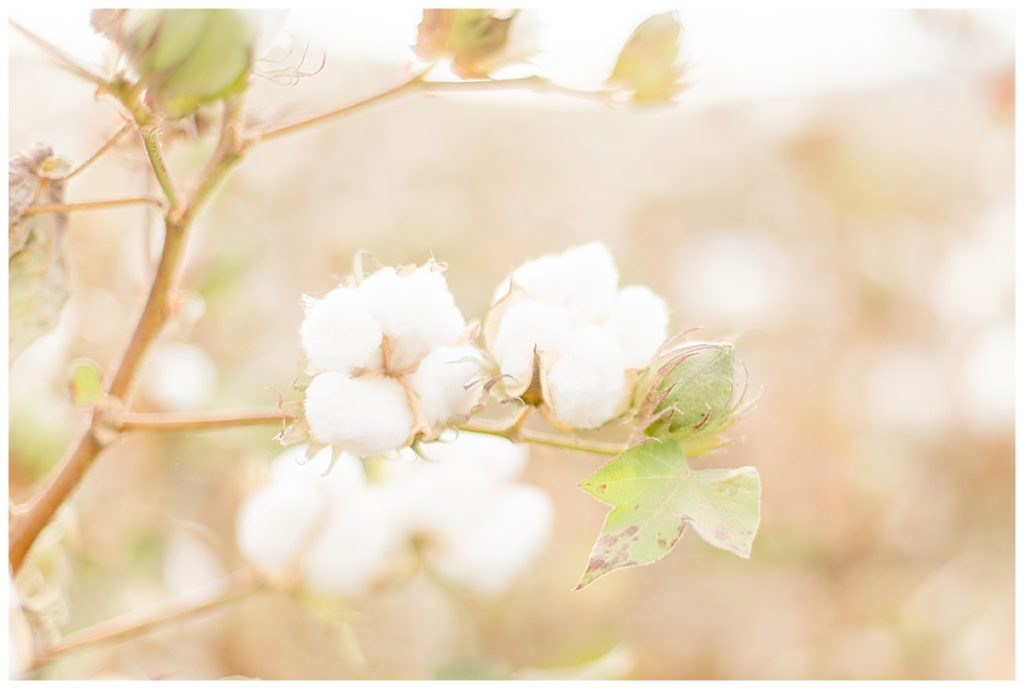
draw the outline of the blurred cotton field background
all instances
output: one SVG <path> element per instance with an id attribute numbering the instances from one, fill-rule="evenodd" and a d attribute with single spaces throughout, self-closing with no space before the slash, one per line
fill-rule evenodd
<path id="1" fill-rule="evenodd" d="M 624 284 L 646 283 L 670 303 L 672 332 L 701 325 L 701 338 L 732 338 L 761 398 L 755 412 L 730 431 L 737 443 L 700 463 L 708 467 L 758 466 L 762 479 L 762 523 L 749 562 L 715 551 L 689 533 L 663 562 L 611 574 L 581 592 L 572 591 L 607 508 L 576 487 L 603 461 L 596 456 L 532 447 L 526 456 L 488 449 L 500 470 L 464 493 L 499 495 L 532 517 L 532 535 L 518 532 L 521 572 L 511 581 L 435 556 L 463 585 L 446 586 L 421 571 L 338 601 L 258 593 L 205 617 L 65 658 L 44 671 L 51 678 L 629 677 L 634 678 L 1006 678 L 1013 676 L 1013 255 L 1014 17 L 1005 11 L 681 10 L 687 87 L 675 107 L 629 110 L 554 94 L 520 92 L 412 94 L 259 148 L 232 174 L 196 225 L 174 321 L 147 362 L 137 405 L 150 411 L 265 406 L 295 395 L 302 293 L 323 294 L 348 272 L 360 248 L 387 265 L 439 259 L 466 319 L 482 318 L 499 281 L 524 260 L 597 239 L 611 247 Z M 237 510 L 259 490 L 281 450 L 266 427 L 179 435 L 133 434 L 105 453 L 46 538 L 46 554 L 17 585 L 57 630 L 70 631 L 204 588 L 241 568 L 248 535 L 236 534 Z M 87 418 L 66 393 L 70 365 L 83 356 L 109 368 L 129 335 L 159 247 L 156 212 L 131 207 L 71 215 L 72 298 L 57 330 L 30 346 L 10 374 L 10 497 L 22 502 L 59 459 Z M 287 85 L 257 78 L 250 99 L 263 122 L 277 122 L 364 97 L 402 80 L 420 12 L 366 8 L 292 10 L 268 61 L 317 73 Z M 121 126 L 113 109 L 12 32 L 10 39 L 10 152 L 42 142 L 80 163 Z M 538 63 L 555 81 L 580 88 L 599 86 L 623 41 L 650 9 L 536 9 Z M 139 147 L 128 141 L 74 182 L 68 201 L 148 194 Z M 103 41 L 90 32 L 86 10 L 51 12 L 22 7 L 11 16 L 89 64 L 104 64 Z M 172 165 L 195 166 L 212 143 L 174 146 Z"/>

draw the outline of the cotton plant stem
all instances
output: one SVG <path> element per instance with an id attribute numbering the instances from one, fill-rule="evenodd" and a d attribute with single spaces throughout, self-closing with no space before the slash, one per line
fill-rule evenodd
<path id="1" fill-rule="evenodd" d="M 224 588 L 194 600 L 174 601 L 149 610 L 128 613 L 72 634 L 42 652 L 33 659 L 29 670 L 36 670 L 65 654 L 90 648 L 98 645 L 136 638 L 168 623 L 181 622 L 225 606 L 253 594 L 268 589 L 263 580 L 250 573 L 245 573 L 231 579 Z"/>
<path id="2" fill-rule="evenodd" d="M 36 214 L 96 210 L 128 206 L 147 205 L 164 208 L 164 201 L 151 197 L 141 196 L 139 197 L 128 197 L 120 199 L 115 199 L 47 205 L 31 206 L 24 211 L 23 215 L 27 216 Z"/>
<path id="3" fill-rule="evenodd" d="M 101 89 L 105 89 L 108 85 L 107 80 L 100 76 L 79 65 L 73 58 L 51 43 L 45 40 L 10 18 L 9 25 L 42 50 L 56 60 L 59 66 L 81 78 L 92 83 Z"/>
<path id="4" fill-rule="evenodd" d="M 151 165 L 169 204 L 165 219 L 164 241 L 160 259 L 145 305 L 107 391 L 109 397 L 127 400 L 145 353 L 161 331 L 170 313 L 169 304 L 183 255 L 191 222 L 202 204 L 226 173 L 241 156 L 240 147 L 236 148 L 240 111 L 238 103 L 226 106 L 220 141 L 207 167 L 203 172 L 186 208 L 179 206 L 176 185 L 168 173 L 154 120 L 138 101 L 134 90 L 122 86 L 113 90 L 133 116 L 145 142 Z M 78 442 L 28 504 L 15 509 L 10 527 L 9 561 L 14 572 L 19 570 L 38 535 L 83 478 L 97 456 L 110 441 L 109 428 L 103 411 L 95 410 L 89 426 Z"/>
<path id="5" fill-rule="evenodd" d="M 459 426 L 459 430 L 503 437 L 511 441 L 573 450 L 595 454 L 614 456 L 623 452 L 627 447 L 622 444 L 590 440 L 571 436 L 566 436 L 535 431 L 493 422 L 486 420 L 472 420 Z"/>
<path id="6" fill-rule="evenodd" d="M 117 144 L 133 127 L 133 123 L 128 121 L 102 146 L 85 161 L 62 178 L 65 180 L 71 179 L 84 171 L 103 155 Z"/>

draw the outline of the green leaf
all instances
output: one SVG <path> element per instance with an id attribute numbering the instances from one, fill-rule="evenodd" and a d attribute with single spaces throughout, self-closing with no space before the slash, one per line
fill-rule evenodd
<path id="1" fill-rule="evenodd" d="M 9 202 L 9 249 L 9 327 L 10 361 L 14 360 L 29 344 L 55 327 L 68 296 L 68 280 L 64 258 L 67 213 L 46 213 L 24 216 L 24 212 L 29 206 L 59 204 L 63 202 L 63 182 L 59 175 L 67 165 L 63 159 L 53 157 L 51 149 L 45 146 L 37 146 L 27 153 L 15 157 L 9 163 L 9 189 L 12 193 Z M 36 193 L 27 204 L 28 192 L 33 186 Z"/>
<path id="2" fill-rule="evenodd" d="M 584 490 L 613 507 L 591 552 L 588 566 L 576 588 L 582 588 L 601 576 L 616 569 L 652 563 L 670 552 L 689 524 L 709 544 L 747 558 L 760 521 L 760 481 L 756 468 L 690 470 L 679 443 L 668 440 L 650 440 L 631 448 L 602 467 L 580 485 Z"/>
<path id="3" fill-rule="evenodd" d="M 632 92 L 633 101 L 642 104 L 652 104 L 669 101 L 680 88 L 679 80 L 683 69 L 676 64 L 681 38 L 682 28 L 676 12 L 667 12 L 649 17 L 638 26 L 624 44 L 608 82 L 610 86 Z"/>
<path id="4" fill-rule="evenodd" d="M 642 376 L 637 385 L 638 426 L 650 437 L 671 438 L 682 443 L 685 453 L 691 457 L 703 455 L 722 444 L 717 436 L 731 424 L 735 417 L 735 347 L 727 343 L 698 343 L 669 349 L 658 354 L 653 364 Z"/>
<path id="5" fill-rule="evenodd" d="M 80 360 L 73 365 L 69 385 L 73 404 L 77 406 L 89 406 L 96 402 L 104 393 L 102 374 L 94 362 L 86 360 Z"/>

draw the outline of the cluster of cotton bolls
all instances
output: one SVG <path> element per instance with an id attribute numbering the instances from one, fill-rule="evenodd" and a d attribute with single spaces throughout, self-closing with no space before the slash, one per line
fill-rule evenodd
<path id="1" fill-rule="evenodd" d="M 343 453 L 325 477 L 332 453 L 326 448 L 305 462 L 305 447 L 290 448 L 274 461 L 268 481 L 244 500 L 236 518 L 236 539 L 240 551 L 252 564 L 268 576 L 299 581 L 310 590 L 325 595 L 359 595 L 395 566 L 416 541 L 426 562 L 450 581 L 482 596 L 500 593 L 535 560 L 549 538 L 553 511 L 548 496 L 537 488 L 516 482 L 527 460 L 527 449 L 500 438 L 462 432 L 454 440 L 424 443 L 421 450 L 429 462 L 407 449 L 379 467 L 381 475 L 368 482 L 360 460 Z"/>
<path id="2" fill-rule="evenodd" d="M 527 262 L 515 269 L 497 290 L 484 328 L 488 349 L 500 368 L 506 393 L 513 397 L 525 394 L 538 374 L 544 409 L 553 423 L 564 428 L 596 428 L 621 415 L 630 403 L 636 371 L 645 368 L 667 336 L 668 312 L 664 301 L 645 286 L 628 286 L 620 289 L 617 268 L 605 244 L 594 242 Z"/>
<path id="3" fill-rule="evenodd" d="M 482 387 L 471 385 L 479 379 L 482 363 L 479 351 L 469 343 L 470 331 L 449 290 L 441 266 L 431 261 L 419 267 L 382 268 L 360 281 L 350 279 L 320 299 L 308 298 L 299 335 L 314 377 L 306 390 L 305 417 L 313 439 L 323 444 L 332 445 L 356 456 L 375 455 L 407 446 L 416 437 L 435 438 L 451 418 L 468 414 L 481 398 Z"/>

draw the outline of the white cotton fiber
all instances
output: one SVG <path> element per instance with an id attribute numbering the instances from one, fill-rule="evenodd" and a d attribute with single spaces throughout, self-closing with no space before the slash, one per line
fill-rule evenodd
<path id="1" fill-rule="evenodd" d="M 366 485 L 366 479 L 362 464 L 357 458 L 342 452 L 331 467 L 332 448 L 324 447 L 311 458 L 306 458 L 307 445 L 303 444 L 288 449 L 276 458 L 272 466 L 271 480 L 304 480 L 324 492 L 328 499 L 335 499 L 340 496 L 361 491 Z"/>
<path id="2" fill-rule="evenodd" d="M 382 453 L 402 447 L 408 441 L 412 431 L 413 418 L 404 389 L 397 381 L 387 377 L 351 378 L 344 373 L 328 372 L 316 376 L 306 390 L 305 410 L 307 422 L 314 437 L 322 443 L 336 445 L 354 456 L 368 456 Z"/>
<path id="3" fill-rule="evenodd" d="M 354 595 L 362 593 L 397 553 L 404 539 L 401 520 L 396 520 L 390 509 L 391 502 L 380 498 L 374 486 L 369 486 L 363 492 L 336 503 L 327 522 L 305 552 L 303 572 L 305 584 L 312 590 L 329 595 Z"/>
<path id="4" fill-rule="evenodd" d="M 513 387 L 529 384 L 535 348 L 543 354 L 560 352 L 566 346 L 570 330 L 568 315 L 564 308 L 527 299 L 509 305 L 503 316 L 492 346 L 492 353 L 497 361 L 503 374 L 512 377 Z"/>
<path id="5" fill-rule="evenodd" d="M 542 491 L 531 486 L 511 484 L 503 487 L 491 496 L 487 509 L 470 520 L 465 521 L 438 543 L 437 548 L 430 553 L 430 561 L 442 575 L 480 595 L 494 595 L 502 592 L 533 563 L 550 538 L 553 514 L 550 498 Z"/>
<path id="6" fill-rule="evenodd" d="M 246 559 L 263 572 L 276 576 L 284 576 L 294 564 L 302 546 L 309 538 L 326 508 L 325 496 L 314 484 L 295 478 L 272 478 L 270 482 L 247 497 L 241 505 L 236 518 L 236 542 L 239 550 Z"/>
<path id="7" fill-rule="evenodd" d="M 594 242 L 569 249 L 562 254 L 561 259 L 564 269 L 570 277 L 571 288 L 566 298 L 565 305 L 574 324 L 587 324 L 594 323 L 604 318 L 612 306 L 618 289 L 618 270 L 607 246 L 600 242 Z"/>
<path id="8" fill-rule="evenodd" d="M 563 306 L 568 299 L 572 285 L 572 276 L 561 256 L 549 255 L 525 262 L 512 272 L 511 279 L 529 298 L 552 305 Z M 505 296 L 503 291 L 495 297 Z M 507 292 L 507 285 L 504 291 Z"/>
<path id="9" fill-rule="evenodd" d="M 367 277 L 359 288 L 366 297 L 372 311 L 389 341 L 389 370 L 399 371 L 415 366 L 430 350 L 438 346 L 451 344 L 458 340 L 465 328 L 465 321 L 456 304 L 441 270 L 434 263 L 428 263 L 416 269 L 401 274 L 393 268 L 384 268 Z"/>
<path id="10" fill-rule="evenodd" d="M 305 304 L 305 317 L 300 328 L 300 338 L 308 360 L 319 371 L 350 372 L 357 369 L 373 369 L 381 367 L 380 348 L 382 340 L 382 329 L 372 314 L 366 297 L 356 288 L 338 287 L 321 299 L 307 298 Z"/>
<path id="11" fill-rule="evenodd" d="M 615 416 L 624 392 L 625 380 L 625 369 L 622 351 L 613 335 L 607 329 L 596 326 L 583 326 L 573 331 L 566 352 L 555 359 L 545 372 L 542 382 L 547 400 L 555 418 L 563 423 L 576 428 L 595 428 L 604 424 Z"/>
<path id="12" fill-rule="evenodd" d="M 416 370 L 409 378 L 409 382 L 419 398 L 423 412 L 432 428 L 455 416 L 468 414 L 479 400 L 483 392 L 482 385 L 477 384 L 467 387 L 472 383 L 477 383 L 481 377 L 481 356 L 477 349 L 470 345 L 437 347 L 422 360 Z"/>
<path id="13" fill-rule="evenodd" d="M 667 306 L 664 301 L 648 288 L 643 286 L 631 286 L 621 289 L 614 302 L 605 325 L 616 338 L 623 352 L 626 367 L 638 369 L 646 367 L 657 350 L 666 339 L 669 319 Z"/>

